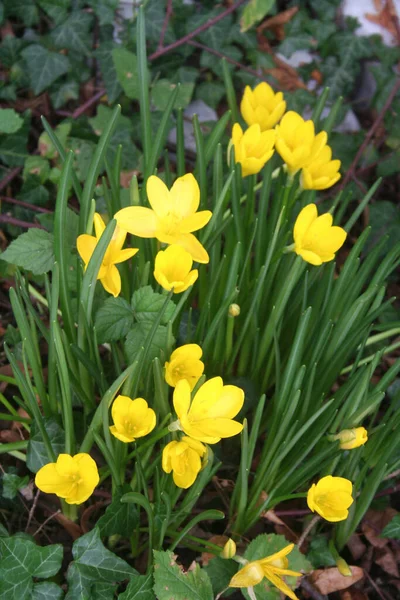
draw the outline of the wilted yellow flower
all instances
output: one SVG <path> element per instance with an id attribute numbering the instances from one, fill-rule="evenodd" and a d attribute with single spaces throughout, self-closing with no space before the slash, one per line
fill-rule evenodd
<path id="1" fill-rule="evenodd" d="M 302 572 L 297 572 L 287 569 L 289 562 L 286 557 L 294 549 L 294 544 L 290 544 L 278 552 L 265 558 L 249 562 L 233 576 L 228 587 L 248 588 L 253 587 L 261 582 L 265 578 L 268 580 L 281 591 L 293 600 L 298 600 L 296 595 L 283 579 L 284 576 L 291 576 L 298 577 L 302 576 Z"/>
<path id="2" fill-rule="evenodd" d="M 200 442 L 185 436 L 179 441 L 172 441 L 165 446 L 162 456 L 162 468 L 167 473 L 173 472 L 173 480 L 178 487 L 185 489 L 189 488 L 194 482 L 198 474 L 202 467 L 202 459 L 206 454 L 206 447 Z"/>
<path id="3" fill-rule="evenodd" d="M 283 117 L 280 123 L 275 128 L 277 134 L 275 148 L 287 166 L 289 172 L 293 174 L 300 169 L 310 164 L 317 158 L 327 141 L 327 133 L 323 131 L 315 135 L 314 123 L 310 120 L 306 122 L 300 115 L 293 111 L 289 111 Z"/>
<path id="4" fill-rule="evenodd" d="M 349 566 L 345 560 L 343 558 L 339 557 L 336 561 L 336 565 L 341 575 L 346 577 L 350 577 L 352 576 L 352 572 Z"/>
<path id="5" fill-rule="evenodd" d="M 151 209 L 139 206 L 128 207 L 118 211 L 114 217 L 120 227 L 134 235 L 145 238 L 156 238 L 161 242 L 168 244 L 178 244 L 191 254 L 192 259 L 200 263 L 209 263 L 209 258 L 207 252 L 195 236 L 191 233 L 204 227 L 213 215 L 209 210 L 197 212 L 200 201 L 200 190 L 196 180 L 192 174 L 187 174 L 176 179 L 170 190 L 160 178 L 155 176 L 148 177 L 146 189 Z"/>
<path id="6" fill-rule="evenodd" d="M 261 82 L 252 90 L 250 86 L 246 86 L 241 103 L 240 108 L 243 118 L 248 126 L 258 124 L 263 131 L 273 128 L 281 118 L 285 111 L 286 107 L 282 92 L 275 93 L 269 84 L 265 82 Z"/>
<path id="7" fill-rule="evenodd" d="M 317 190 L 324 190 L 334 185 L 341 177 L 339 171 L 341 164 L 340 160 L 331 160 L 332 156 L 332 149 L 327 145 L 325 145 L 316 158 L 312 160 L 309 164 L 302 169 L 301 184 L 304 189 Z"/>
<path id="8" fill-rule="evenodd" d="M 314 265 L 320 265 L 325 262 L 331 261 L 335 258 L 335 254 L 345 242 L 347 234 L 343 228 L 336 226 L 332 226 L 333 220 L 331 213 L 326 213 L 318 217 L 318 212 L 315 204 L 308 204 L 300 213 L 297 218 L 294 228 L 294 251 L 306 261 Z"/>
<path id="9" fill-rule="evenodd" d="M 260 172 L 263 167 L 273 154 L 276 135 L 275 130 L 270 130 L 262 132 L 259 125 L 255 124 L 251 126 L 244 132 L 239 124 L 235 123 L 232 130 L 232 143 L 234 147 L 235 162 L 241 164 L 243 177 Z"/>
<path id="10" fill-rule="evenodd" d="M 229 559 L 233 558 L 236 554 L 236 544 L 233 539 L 230 538 L 225 544 L 221 554 L 220 553 L 220 557 L 225 559 Z"/>
<path id="11" fill-rule="evenodd" d="M 307 503 L 311 511 L 316 512 L 321 516 L 328 521 L 335 522 L 345 520 L 348 516 L 348 509 L 353 502 L 352 493 L 352 483 L 347 479 L 340 477 L 326 476 L 319 480 L 317 484 L 313 484 L 309 490 L 307 496 Z"/>
<path id="12" fill-rule="evenodd" d="M 138 438 L 143 437 L 150 433 L 154 428 L 156 424 L 156 415 L 153 409 L 149 408 L 147 402 L 142 398 L 137 398 L 133 400 L 126 396 L 120 395 L 114 400 L 111 411 L 114 424 L 110 429 L 111 433 L 118 439 L 126 443 L 133 442 Z"/>
<path id="13" fill-rule="evenodd" d="M 244 393 L 242 389 L 233 385 L 224 385 L 221 377 L 216 377 L 209 380 L 200 387 L 191 403 L 190 384 L 185 380 L 179 381 L 175 388 L 173 398 L 174 407 L 179 420 L 180 428 L 191 438 L 210 444 L 215 444 L 222 438 L 228 438 L 238 434 L 242 431 L 243 425 L 232 419 L 237 415 L 243 406 L 244 398 Z"/>
<path id="14" fill-rule="evenodd" d="M 202 356 L 202 348 L 196 344 L 187 344 L 178 348 L 172 352 L 169 362 L 165 362 L 165 380 L 171 387 L 175 387 L 180 380 L 185 379 L 189 382 L 191 392 L 203 373 L 204 369 L 204 363 L 200 360 Z"/>
<path id="15" fill-rule="evenodd" d="M 101 282 L 106 291 L 116 297 L 118 296 L 121 290 L 121 278 L 118 270 L 116 264 L 124 262 L 133 256 L 138 252 L 138 248 L 121 249 L 125 241 L 127 233 L 117 226 L 105 254 L 97 277 Z M 77 237 L 77 246 L 78 252 L 84 263 L 86 268 L 105 228 L 105 224 L 100 214 L 95 213 L 94 218 L 95 236 L 84 234 Z"/>
<path id="16" fill-rule="evenodd" d="M 154 277 L 163 288 L 168 291 L 172 289 L 174 293 L 181 293 L 190 287 L 198 279 L 198 269 L 191 270 L 193 263 L 192 256 L 181 246 L 174 244 L 163 251 L 159 251 L 156 256 L 155 261 Z"/>
<path id="17" fill-rule="evenodd" d="M 73 456 L 66 454 L 59 454 L 56 462 L 47 464 L 38 471 L 35 478 L 35 485 L 42 491 L 46 493 L 52 493 L 65 500 L 69 504 L 80 504 L 87 500 L 92 494 L 96 486 L 99 482 L 99 476 L 97 466 L 95 462 L 88 453 L 80 453 Z"/>
<path id="18" fill-rule="evenodd" d="M 365 444 L 368 440 L 368 434 L 367 430 L 363 427 L 359 427 L 340 431 L 338 435 L 332 436 L 332 440 L 340 440 L 340 448 L 344 450 L 349 450 L 357 448 Z"/>

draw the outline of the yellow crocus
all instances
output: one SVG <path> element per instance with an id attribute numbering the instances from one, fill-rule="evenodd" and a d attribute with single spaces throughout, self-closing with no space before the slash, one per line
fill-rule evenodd
<path id="1" fill-rule="evenodd" d="M 221 377 L 214 377 L 202 385 L 196 393 L 192 402 L 190 384 L 185 380 L 179 381 L 175 388 L 173 398 L 174 408 L 179 420 L 178 426 L 190 437 L 208 444 L 218 443 L 223 438 L 228 438 L 238 434 L 242 431 L 243 425 L 233 419 L 242 408 L 244 400 L 244 393 L 242 389 L 233 385 L 224 385 Z"/>
<path id="2" fill-rule="evenodd" d="M 311 511 L 316 512 L 326 520 L 332 522 L 336 522 L 344 520 L 348 517 L 348 510 L 353 502 L 352 493 L 352 482 L 345 478 L 340 477 L 326 476 L 321 479 L 309 489 L 307 496 L 307 503 Z"/>
<path id="3" fill-rule="evenodd" d="M 336 226 L 332 226 L 333 220 L 332 215 L 328 213 L 318 216 L 317 208 L 315 204 L 309 204 L 300 212 L 295 223 L 294 230 L 294 251 L 304 259 L 305 261 L 318 266 L 325 262 L 329 262 L 335 258 L 335 254 L 342 246 L 346 239 L 347 233 L 343 228 Z"/>
<path id="4" fill-rule="evenodd" d="M 184 291 L 194 284 L 198 277 L 198 269 L 191 270 L 193 263 L 192 255 L 179 245 L 173 244 L 163 251 L 159 251 L 155 259 L 155 263 L 154 276 L 156 280 L 164 289 L 168 291 L 173 289 L 173 293 L 180 293 Z"/>
<path id="5" fill-rule="evenodd" d="M 162 456 L 162 468 L 167 473 L 173 472 L 173 479 L 175 484 L 180 488 L 187 489 L 193 484 L 196 479 L 198 474 L 202 467 L 202 458 L 206 456 L 206 447 L 200 442 L 185 436 L 179 441 L 172 441 L 165 446 Z"/>
<path id="6" fill-rule="evenodd" d="M 261 131 L 260 124 L 255 124 L 251 126 L 244 132 L 239 124 L 235 123 L 232 130 L 232 143 L 234 148 L 235 162 L 241 164 L 243 178 L 252 174 L 258 174 L 274 153 L 274 147 L 276 135 L 275 130 Z"/>
<path id="7" fill-rule="evenodd" d="M 288 170 L 292 175 L 304 167 L 312 163 L 317 158 L 327 142 L 327 133 L 323 131 L 315 135 L 314 123 L 310 120 L 306 122 L 300 115 L 293 111 L 289 111 L 283 117 L 279 125 L 275 126 L 276 134 L 276 150 L 286 164 Z"/>
<path id="8" fill-rule="evenodd" d="M 339 171 L 341 164 L 340 160 L 332 160 L 332 150 L 327 144 L 312 162 L 302 169 L 301 182 L 303 189 L 314 190 L 323 190 L 332 187 L 341 177 Z"/>
<path id="9" fill-rule="evenodd" d="M 35 479 L 36 486 L 42 491 L 49 494 L 55 494 L 69 504 L 80 504 L 86 501 L 92 494 L 99 481 L 99 476 L 97 466 L 95 462 L 88 453 L 80 453 L 73 456 L 66 454 L 60 454 L 55 463 L 49 463 L 42 467 L 37 473 Z"/>
<path id="10" fill-rule="evenodd" d="M 265 131 L 274 127 L 281 118 L 285 111 L 286 105 L 282 92 L 275 93 L 270 85 L 266 82 L 262 82 L 253 89 L 246 85 L 240 107 L 241 113 L 248 126 L 256 124 L 260 125 L 261 131 Z"/>
<path id="11" fill-rule="evenodd" d="M 290 544 L 278 552 L 265 558 L 249 562 L 233 576 L 228 587 L 237 588 L 251 588 L 262 582 L 265 578 L 286 595 L 293 600 L 298 600 L 298 598 L 290 587 L 286 583 L 283 579 L 284 576 L 300 577 L 303 573 L 294 571 L 288 569 L 289 563 L 287 556 L 294 548 L 294 544 Z"/>
<path id="12" fill-rule="evenodd" d="M 143 437 L 150 433 L 154 428 L 156 424 L 156 415 L 153 409 L 149 408 L 147 402 L 142 398 L 137 398 L 133 400 L 127 396 L 119 395 L 113 403 L 111 412 L 114 425 L 110 427 L 110 431 L 116 438 L 125 443 L 133 442 L 138 438 Z"/>
<path id="13" fill-rule="evenodd" d="M 368 440 L 368 434 L 367 430 L 363 427 L 358 427 L 356 428 L 348 429 L 340 431 L 337 435 L 332 436 L 333 440 L 340 440 L 340 448 L 343 450 L 349 450 L 357 448 L 365 444 Z"/>
<path id="14" fill-rule="evenodd" d="M 197 182 L 192 174 L 187 174 L 176 179 L 170 190 L 158 176 L 152 176 L 147 180 L 146 191 L 151 208 L 136 206 L 124 208 L 116 213 L 115 217 L 119 226 L 130 233 L 143 238 L 156 238 L 161 242 L 168 244 L 177 244 L 189 252 L 194 260 L 200 263 L 209 263 L 209 257 L 207 252 L 192 232 L 202 229 L 208 223 L 213 213 L 208 210 L 197 212 L 200 201 L 200 190 Z"/>
<path id="15" fill-rule="evenodd" d="M 138 252 L 137 248 L 122 249 L 126 238 L 127 232 L 121 229 L 117 225 L 112 238 L 104 256 L 97 278 L 102 284 L 106 291 L 116 297 L 120 294 L 121 288 L 121 278 L 118 270 L 115 265 L 123 262 L 134 256 Z M 78 252 L 84 263 L 86 268 L 105 228 L 105 224 L 100 214 L 95 213 L 94 218 L 95 236 L 84 234 L 80 235 L 77 239 L 77 246 Z"/>
<path id="16" fill-rule="evenodd" d="M 171 387 L 175 387 L 180 380 L 185 379 L 189 382 L 191 392 L 203 373 L 204 369 L 204 363 L 200 360 L 202 356 L 202 350 L 200 346 L 196 344 L 186 344 L 173 351 L 170 357 L 170 360 L 165 363 L 165 380 Z"/>

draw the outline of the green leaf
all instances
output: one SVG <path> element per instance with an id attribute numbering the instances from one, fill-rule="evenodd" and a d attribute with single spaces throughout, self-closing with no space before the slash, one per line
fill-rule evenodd
<path id="1" fill-rule="evenodd" d="M 122 91 L 122 88 L 118 80 L 117 73 L 115 68 L 112 54 L 112 50 L 118 46 L 109 40 L 105 42 L 101 43 L 100 47 L 95 51 L 95 55 L 99 63 L 100 68 L 106 90 L 109 103 L 113 103 L 118 98 Z"/>
<path id="2" fill-rule="evenodd" d="M 32 593 L 32 600 L 60 600 L 64 597 L 64 593 L 62 589 L 55 583 L 51 582 L 44 582 L 42 583 L 38 583 L 34 585 Z"/>
<path id="3" fill-rule="evenodd" d="M 62 600 L 64 597 L 64 592 L 56 583 L 52 582 L 45 582 L 41 583 L 34 584 L 32 595 L 32 600 Z"/>
<path id="4" fill-rule="evenodd" d="M 328 540 L 327 536 L 320 534 L 322 535 L 314 535 L 311 540 L 311 541 L 307 555 L 307 559 L 310 561 L 314 568 L 336 566 L 336 562 L 329 548 Z"/>
<path id="5" fill-rule="evenodd" d="M 65 105 L 69 100 L 77 100 L 79 97 L 79 85 L 77 81 L 73 79 L 71 79 L 61 83 L 55 83 L 50 94 L 51 99 L 53 105 L 55 109 L 58 109 Z"/>
<path id="6" fill-rule="evenodd" d="M 139 99 L 139 88 L 137 64 L 137 58 L 135 54 L 123 48 L 114 48 L 112 51 L 112 56 L 117 75 L 118 80 L 127 96 L 132 99 Z"/>
<path id="7" fill-rule="evenodd" d="M 32 423 L 27 452 L 27 459 L 26 463 L 29 470 L 35 473 L 43 466 L 49 462 L 47 451 L 39 430 L 34 420 Z M 49 418 L 51 419 L 44 419 L 44 424 L 54 451 L 56 456 L 64 451 L 64 447 L 65 435 L 63 430 L 55 419 Z"/>
<path id="8" fill-rule="evenodd" d="M 54 159 L 58 157 L 58 152 L 56 149 L 47 132 L 44 131 L 41 135 L 39 139 L 39 145 L 38 145 L 41 157 L 42 156 L 50 159 Z M 64 148 L 66 147 L 67 139 L 70 133 L 72 125 L 70 122 L 62 122 L 55 128 L 54 133 L 58 139 L 60 143 Z"/>
<path id="9" fill-rule="evenodd" d="M 63 555 L 63 548 L 60 544 L 44 547 L 40 547 L 28 539 L 15 536 L 13 537 L 0 537 L 0 600 L 27 600 L 32 598 L 33 582 L 33 577 L 42 578 L 46 578 L 51 577 L 57 574 L 61 567 Z"/>
<path id="10" fill-rule="evenodd" d="M 382 531 L 381 536 L 382 537 L 384 537 L 392 539 L 400 539 L 400 515 L 396 515 L 385 527 Z"/>
<path id="11" fill-rule="evenodd" d="M 54 44 L 57 49 L 67 49 L 75 51 L 83 55 L 87 55 L 90 54 L 90 47 L 92 43 L 91 38 L 90 31 L 93 21 L 93 16 L 85 11 L 74 11 L 68 18 L 55 29 L 52 32 L 50 36 Z"/>
<path id="12" fill-rule="evenodd" d="M 14 16 L 19 19 L 28 27 L 30 27 L 38 22 L 39 18 L 39 12 L 34 0 L 13 0 L 7 3 L 7 16 Z"/>
<path id="13" fill-rule="evenodd" d="M 33 44 L 24 49 L 21 54 L 24 58 L 28 68 L 29 75 L 31 86 L 35 94 L 38 95 L 50 86 L 56 80 L 61 76 L 68 72 L 70 65 L 68 58 L 66 56 L 52 52 L 37 44 Z"/>
<path id="14" fill-rule="evenodd" d="M 45 273 L 52 269 L 54 258 L 53 246 L 54 242 L 52 234 L 37 228 L 32 228 L 28 231 L 15 239 L 1 256 L 3 260 L 9 263 L 14 264 L 36 275 Z"/>
<path id="15" fill-rule="evenodd" d="M 34 175 L 38 177 L 41 183 L 46 182 L 50 173 L 50 165 L 47 159 L 36 155 L 31 156 L 25 161 L 23 173 L 23 178 L 26 179 L 31 175 Z"/>
<path id="16" fill-rule="evenodd" d="M 29 476 L 21 477 L 14 473 L 5 472 L 2 476 L 1 480 L 2 486 L 1 496 L 10 500 L 14 499 L 17 495 L 18 491 L 22 488 L 26 487 L 29 481 Z"/>
<path id="17" fill-rule="evenodd" d="M 152 328 L 153 324 L 151 321 L 142 321 L 142 322 L 134 324 L 125 341 L 125 349 L 129 364 L 135 361 L 141 348 L 145 346 L 147 338 Z M 157 329 L 154 336 L 147 355 L 147 361 L 151 362 L 154 358 L 159 357 L 164 353 L 165 354 L 167 343 L 167 327 L 160 325 Z"/>
<path id="18" fill-rule="evenodd" d="M 119 600 L 156 600 L 153 590 L 153 576 L 151 573 L 147 575 L 141 575 L 137 577 L 134 577 L 133 576 L 124 593 L 119 595 Z"/>
<path id="19" fill-rule="evenodd" d="M 70 6 L 71 0 L 38 0 L 38 3 L 40 6 L 56 24 L 58 24 L 65 19 L 68 13 L 68 9 Z"/>
<path id="20" fill-rule="evenodd" d="M 153 86 L 151 94 L 151 101 L 158 110 L 165 110 L 168 104 L 170 96 L 177 85 L 166 79 L 160 79 Z M 175 103 L 174 108 L 185 108 L 191 101 L 194 89 L 194 83 L 190 82 L 186 83 L 181 83 Z"/>
<path id="21" fill-rule="evenodd" d="M 115 584 L 107 582 L 100 582 L 96 580 L 95 576 L 76 563 L 72 562 L 69 566 L 67 573 L 68 591 L 65 600 L 113 600 L 117 586 Z"/>
<path id="22" fill-rule="evenodd" d="M 101 343 L 120 340 L 126 336 L 133 325 L 133 312 L 131 307 L 127 301 L 120 297 L 118 298 L 108 298 L 96 313 L 95 321 L 95 325 L 97 333 L 98 342 Z"/>
<path id="23" fill-rule="evenodd" d="M 138 512 L 136 506 L 131 503 L 120 503 L 121 493 L 113 498 L 112 502 L 107 508 L 104 515 L 97 521 L 97 525 L 100 531 L 100 536 L 105 537 L 117 534 L 121 535 L 127 538 L 130 537 L 134 530 L 138 525 Z"/>
<path id="24" fill-rule="evenodd" d="M 215 595 L 217 595 L 227 588 L 231 579 L 237 573 L 237 564 L 234 560 L 223 559 L 217 556 L 217 557 L 211 559 L 208 564 L 204 569 L 210 578 L 213 589 Z"/>
<path id="25" fill-rule="evenodd" d="M 384 201 L 378 201 L 370 205 L 370 220 L 371 232 L 364 249 L 364 253 L 368 253 L 384 236 L 389 236 L 381 251 L 381 256 L 386 256 L 389 251 L 397 244 L 400 237 L 400 207 L 393 202 L 382 200 Z"/>
<path id="26" fill-rule="evenodd" d="M 0 161 L 11 167 L 23 165 L 25 160 L 28 158 L 27 145 L 30 128 L 30 118 L 28 114 L 24 119 L 24 123 L 22 127 L 13 134 L 7 134 L 0 135 Z"/>
<path id="27" fill-rule="evenodd" d="M 154 589 L 156 596 L 158 600 L 189 600 L 213 600 L 214 596 L 210 580 L 206 572 L 197 565 L 194 570 L 184 573 L 175 561 L 174 555 L 171 551 L 164 552 L 158 551 L 154 551 L 154 578 L 155 582 Z"/>
<path id="28" fill-rule="evenodd" d="M 5 68 L 9 68 L 18 61 L 20 52 L 25 43 L 19 38 L 9 35 L 7 35 L 3 40 L 0 46 L 0 61 Z"/>
<path id="29" fill-rule="evenodd" d="M 106 25 L 108 24 L 113 25 L 115 20 L 115 12 L 119 4 L 119 0 L 89 0 L 89 3 L 92 7 L 99 20 L 99 25 Z"/>
<path id="30" fill-rule="evenodd" d="M 24 122 L 17 112 L 13 109 L 0 109 L 0 133 L 12 134 L 19 130 L 23 126 Z"/>
<path id="31" fill-rule="evenodd" d="M 153 43 L 158 44 L 160 39 L 161 32 L 163 28 L 165 17 L 165 4 L 157 0 L 149 0 L 145 5 L 146 33 L 146 38 Z M 170 21 L 165 32 L 164 43 L 165 45 L 169 44 L 175 40 L 175 36 Z"/>
<path id="32" fill-rule="evenodd" d="M 138 289 L 133 294 L 131 302 L 135 317 L 138 322 L 147 321 L 154 321 L 161 309 L 165 301 L 165 296 L 161 294 L 154 292 L 151 286 L 149 285 Z M 175 306 L 174 302 L 170 300 L 167 306 L 160 324 L 167 324 L 174 312 Z"/>
<path id="33" fill-rule="evenodd" d="M 269 13 L 275 4 L 275 0 L 251 0 L 245 7 L 243 11 L 240 23 L 241 25 L 241 32 L 245 32 L 262 19 Z"/>

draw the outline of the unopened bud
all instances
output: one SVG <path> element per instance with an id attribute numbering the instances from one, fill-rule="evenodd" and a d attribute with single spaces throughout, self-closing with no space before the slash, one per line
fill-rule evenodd
<path id="1" fill-rule="evenodd" d="M 340 448 L 343 450 L 349 450 L 354 449 L 363 445 L 367 442 L 368 438 L 367 430 L 363 427 L 354 428 L 343 430 L 336 435 L 332 436 L 332 440 L 339 440 L 340 444 Z"/>
<path id="2" fill-rule="evenodd" d="M 240 315 L 240 307 L 238 304 L 234 303 L 229 306 L 229 315 L 232 317 L 236 317 Z"/>
<path id="3" fill-rule="evenodd" d="M 341 575 L 347 577 L 351 577 L 352 575 L 351 569 L 343 558 L 339 557 L 336 563 L 336 565 Z"/>
<path id="4" fill-rule="evenodd" d="M 236 554 L 236 546 L 235 542 L 231 539 L 229 539 L 226 543 L 224 547 L 220 556 L 225 559 L 229 559 L 233 558 Z"/>

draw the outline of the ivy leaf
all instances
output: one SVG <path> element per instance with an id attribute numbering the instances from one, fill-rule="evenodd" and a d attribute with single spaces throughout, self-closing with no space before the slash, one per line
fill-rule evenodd
<path id="1" fill-rule="evenodd" d="M 96 313 L 95 324 L 98 341 L 100 343 L 116 341 L 125 337 L 133 325 L 133 311 L 129 303 L 121 297 L 116 298 L 108 298 Z"/>
<path id="2" fill-rule="evenodd" d="M 95 55 L 99 63 L 100 68 L 106 90 L 109 103 L 113 103 L 118 98 L 122 91 L 122 88 L 118 80 L 117 73 L 111 51 L 117 47 L 112 41 L 108 41 L 102 43 L 95 53 Z"/>
<path id="3" fill-rule="evenodd" d="M 9 473 L 5 472 L 2 476 L 1 480 L 2 488 L 1 497 L 12 500 L 17 496 L 18 491 L 22 488 L 26 487 L 29 481 L 29 476 L 21 477 L 14 473 Z"/>
<path id="4" fill-rule="evenodd" d="M 32 593 L 32 600 L 61 600 L 64 596 L 64 592 L 56 583 L 52 582 L 42 582 L 34 585 Z"/>
<path id="5" fill-rule="evenodd" d="M 165 4 L 157 0 L 149 0 L 146 4 L 145 10 L 146 22 L 146 38 L 152 42 L 158 45 L 165 18 Z M 170 22 L 168 24 L 164 38 L 164 43 L 165 45 L 169 44 L 175 40 L 175 36 Z"/>
<path id="6" fill-rule="evenodd" d="M 137 63 L 137 56 L 124 48 L 114 48 L 112 51 L 112 56 L 117 75 L 118 80 L 127 96 L 132 99 L 139 99 L 139 87 Z"/>
<path id="7" fill-rule="evenodd" d="M 119 595 L 119 600 L 156 600 L 153 590 L 153 576 L 151 573 L 147 575 L 141 575 L 137 577 L 133 577 L 127 587 L 125 592 Z"/>
<path id="8" fill-rule="evenodd" d="M 119 0 L 89 0 L 89 3 L 92 7 L 96 15 L 98 16 L 100 25 L 114 24 L 115 16 L 115 12 L 119 4 Z"/>
<path id="9" fill-rule="evenodd" d="M 45 273 L 52 269 L 54 261 L 54 254 L 53 250 L 54 242 L 53 235 L 39 228 L 31 228 L 29 231 L 21 235 L 13 241 L 1 256 L 2 260 L 20 267 L 37 275 Z"/>
<path id="10" fill-rule="evenodd" d="M 70 79 L 64 82 L 54 84 L 54 88 L 50 93 L 51 100 L 53 105 L 55 109 L 58 109 L 65 105 L 69 100 L 77 100 L 79 97 L 79 85 L 77 81 L 73 79 Z"/>
<path id="11" fill-rule="evenodd" d="M 38 22 L 39 18 L 39 12 L 35 2 L 35 0 L 12 0 L 11 2 L 7 2 L 7 16 L 13 16 L 19 19 L 23 22 L 25 26 L 30 27 Z"/>
<path id="12" fill-rule="evenodd" d="M 146 346 L 147 340 L 154 323 L 150 321 L 142 321 L 142 322 L 134 324 L 126 339 L 125 346 L 125 351 L 129 362 L 131 363 L 135 361 L 141 348 Z M 156 330 L 147 353 L 147 361 L 151 362 L 155 358 L 166 352 L 167 340 L 167 327 L 160 325 Z"/>
<path id="13" fill-rule="evenodd" d="M 70 5 L 70 0 L 38 0 L 38 3 L 40 6 L 54 22 L 56 25 L 63 21 L 66 17 L 68 13 L 68 9 Z"/>
<path id="14" fill-rule="evenodd" d="M 0 161 L 11 167 L 23 165 L 25 160 L 29 157 L 27 150 L 27 145 L 30 128 L 30 117 L 27 115 L 24 119 L 24 125 L 13 134 L 0 135 Z"/>
<path id="15" fill-rule="evenodd" d="M 73 562 L 69 566 L 67 573 L 68 591 L 65 600 L 113 600 L 117 586 L 116 584 L 105 582 L 101 582 L 97 581 L 93 574 L 87 572 L 77 564 Z"/>
<path id="16" fill-rule="evenodd" d="M 275 0 L 251 0 L 245 7 L 243 11 L 240 23 L 241 25 L 241 32 L 245 32 L 261 20 L 268 14 L 275 4 Z"/>
<path id="17" fill-rule="evenodd" d="M 46 450 L 41 434 L 34 420 L 32 423 L 30 437 L 27 450 L 27 460 L 26 464 L 30 471 L 36 473 L 41 467 L 50 462 Z M 65 435 L 63 430 L 55 419 L 50 418 L 48 419 L 44 419 L 45 428 L 47 432 L 55 454 L 57 456 L 64 451 L 64 447 Z"/>
<path id="18" fill-rule="evenodd" d="M 196 564 L 194 571 L 183 572 L 180 567 L 176 564 L 173 553 L 169 551 L 164 552 L 160 551 L 154 551 L 154 578 L 155 582 L 154 589 L 156 596 L 158 600 L 185 600 L 213 600 L 214 596 L 211 583 L 206 571 L 202 569 Z"/>
<path id="19" fill-rule="evenodd" d="M 133 531 L 138 525 L 138 512 L 136 506 L 131 503 L 120 503 L 121 493 L 113 498 L 112 502 L 107 508 L 104 515 L 103 514 L 97 522 L 101 537 L 105 537 L 117 534 L 121 535 L 125 537 L 129 537 Z"/>
<path id="20" fill-rule="evenodd" d="M 93 16 L 84 11 L 74 11 L 68 18 L 55 29 L 51 32 L 51 38 L 54 44 L 57 49 L 67 49 L 72 50 L 84 55 L 90 54 L 90 50 L 91 38 L 89 34 L 93 21 Z"/>
<path id="21" fill-rule="evenodd" d="M 397 244 L 400 237 L 400 207 L 390 201 L 382 200 L 371 204 L 370 209 L 370 218 L 371 234 L 368 239 L 364 248 L 365 255 L 385 236 L 387 236 L 386 242 L 382 248 L 381 253 L 381 257 L 386 256 L 389 251 Z"/>
<path id="22" fill-rule="evenodd" d="M 131 302 L 135 317 L 138 322 L 147 321 L 154 321 L 157 317 L 166 300 L 164 295 L 154 292 L 151 286 L 149 285 L 138 289 L 133 294 Z M 166 324 L 171 318 L 175 309 L 175 305 L 173 301 L 169 300 L 160 324 Z"/>
<path id="23" fill-rule="evenodd" d="M 166 79 L 160 79 L 153 85 L 151 96 L 151 101 L 158 110 L 165 110 L 168 104 L 170 96 L 177 85 Z M 179 89 L 174 106 L 174 108 L 185 108 L 190 103 L 194 89 L 194 82 L 188 82 L 186 83 L 181 83 Z"/>
<path id="24" fill-rule="evenodd" d="M 19 130 L 23 126 L 24 122 L 23 120 L 14 109 L 0 109 L 0 133 L 12 134 Z"/>
<path id="25" fill-rule="evenodd" d="M 382 531 L 381 536 L 382 537 L 384 537 L 392 539 L 400 539 L 400 515 L 396 515 L 385 527 Z"/>
<path id="26" fill-rule="evenodd" d="M 56 80 L 61 76 L 68 72 L 70 67 L 70 63 L 67 57 L 58 53 L 52 52 L 37 44 L 33 44 L 24 49 L 21 53 L 27 65 L 31 86 L 35 95 L 38 95 L 50 86 Z"/>

